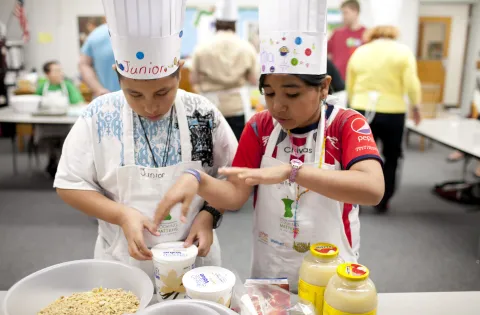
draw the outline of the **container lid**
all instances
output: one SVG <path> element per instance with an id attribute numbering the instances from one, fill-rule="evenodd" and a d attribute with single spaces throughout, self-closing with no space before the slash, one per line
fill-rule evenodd
<path id="1" fill-rule="evenodd" d="M 214 293 L 224 291 L 233 288 L 236 282 L 236 278 L 234 274 L 230 271 L 226 269 L 219 267 L 211 266 L 206 267 L 200 267 L 192 270 L 186 273 L 183 278 L 183 284 L 187 291 L 191 291 L 203 293 Z"/>
<path id="2" fill-rule="evenodd" d="M 338 256 L 339 252 L 338 247 L 332 244 L 328 243 L 318 243 L 311 245 L 310 250 L 311 254 L 315 257 L 322 258 L 334 258 Z"/>
<path id="3" fill-rule="evenodd" d="M 368 268 L 360 264 L 352 263 L 343 263 L 338 266 L 337 270 L 337 274 L 341 277 L 348 280 L 355 281 L 360 281 L 368 279 L 369 276 L 369 272 Z"/>
<path id="4" fill-rule="evenodd" d="M 185 249 L 183 242 L 169 242 L 167 243 L 163 243 L 159 244 L 152 248 L 153 259 L 158 262 L 176 262 L 183 261 L 196 258 L 198 254 L 198 250 L 197 246 L 193 245 Z"/>

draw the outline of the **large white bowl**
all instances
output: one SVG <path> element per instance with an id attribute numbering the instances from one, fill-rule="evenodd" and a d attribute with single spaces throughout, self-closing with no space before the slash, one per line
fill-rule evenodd
<path id="1" fill-rule="evenodd" d="M 222 315 L 238 315 L 238 314 L 224 306 L 210 301 L 198 300 L 185 299 L 181 300 L 175 300 L 162 302 L 153 305 L 138 313 L 138 315 L 182 315 L 186 314 L 205 315 L 215 314 Z"/>
<path id="2" fill-rule="evenodd" d="M 18 113 L 22 113 L 27 114 L 36 112 L 39 108 L 42 97 L 38 95 L 14 95 L 16 96 L 12 96 L 9 102 L 14 111 Z"/>
<path id="3" fill-rule="evenodd" d="M 4 315 L 33 315 L 38 313 L 42 309 L 62 296 L 67 296 L 77 292 L 84 292 L 100 287 L 114 289 L 120 288 L 133 293 L 139 298 L 140 302 L 139 310 L 143 310 L 151 301 L 153 294 L 153 285 L 149 276 L 143 270 L 119 262 L 98 260 L 79 260 L 55 265 L 36 272 L 19 281 L 8 291 L 3 304 L 3 311 Z"/>

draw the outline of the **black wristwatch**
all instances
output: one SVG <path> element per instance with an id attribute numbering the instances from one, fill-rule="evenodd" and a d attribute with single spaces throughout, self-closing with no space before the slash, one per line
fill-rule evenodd
<path id="1" fill-rule="evenodd" d="M 220 226 L 223 219 L 223 214 L 213 207 L 207 204 L 205 204 L 203 208 L 199 211 L 206 211 L 210 213 L 213 217 L 213 229 L 217 229 Z"/>

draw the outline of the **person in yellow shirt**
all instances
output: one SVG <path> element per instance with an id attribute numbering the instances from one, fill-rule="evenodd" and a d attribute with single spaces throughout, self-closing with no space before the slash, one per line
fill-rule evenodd
<path id="1" fill-rule="evenodd" d="M 418 105 L 421 100 L 421 85 L 417 74 L 416 61 L 415 57 L 408 47 L 397 42 L 398 30 L 392 26 L 376 26 L 365 33 L 365 44 L 357 49 L 352 56 L 347 67 L 346 84 L 350 107 L 364 114 L 370 124 L 374 138 L 381 141 L 383 145 L 385 189 L 385 194 L 380 204 L 376 207 L 379 212 L 386 212 L 395 190 L 397 166 L 399 161 L 402 157 L 402 141 L 405 121 L 408 108 L 404 95 L 408 96 L 415 123 L 419 124 L 421 119 Z"/>

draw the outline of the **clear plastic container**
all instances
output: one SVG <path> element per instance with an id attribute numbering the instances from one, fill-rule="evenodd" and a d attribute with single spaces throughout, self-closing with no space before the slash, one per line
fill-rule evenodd
<path id="1" fill-rule="evenodd" d="M 375 315 L 377 308 L 377 292 L 374 283 L 369 278 L 369 270 L 363 265 L 351 263 L 340 264 L 337 270 L 337 274 L 333 276 L 329 283 L 325 292 L 325 297 L 323 315 L 330 315 L 357 314 L 360 315 Z"/>
<path id="2" fill-rule="evenodd" d="M 339 253 L 338 249 L 335 245 L 326 243 L 319 243 L 311 245 L 309 253 L 305 256 L 302 264 L 300 270 L 299 288 L 298 292 L 300 300 L 311 302 L 315 307 L 317 314 L 322 314 L 323 310 L 323 302 L 324 292 L 330 280 L 336 273 L 338 266 L 344 262 L 338 255 Z"/>
<path id="3" fill-rule="evenodd" d="M 149 276 L 140 269 L 119 262 L 100 260 L 79 260 L 55 265 L 36 272 L 17 282 L 7 293 L 2 308 L 4 315 L 30 315 L 35 314 L 62 296 L 68 296 L 78 292 L 85 292 L 100 287 L 112 289 L 122 289 L 130 291 L 136 295 L 140 302 L 139 310 L 143 310 L 151 301 L 153 294 L 153 285 Z"/>

